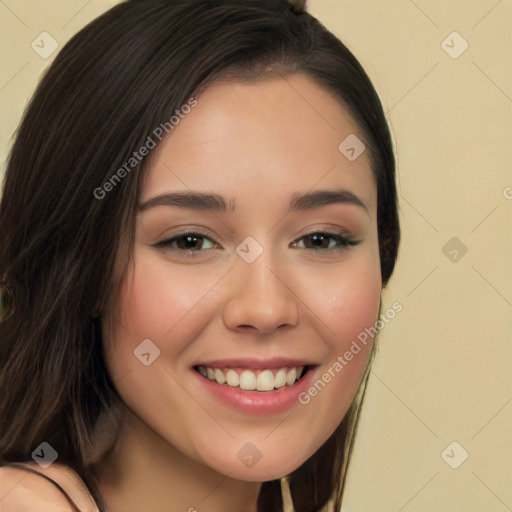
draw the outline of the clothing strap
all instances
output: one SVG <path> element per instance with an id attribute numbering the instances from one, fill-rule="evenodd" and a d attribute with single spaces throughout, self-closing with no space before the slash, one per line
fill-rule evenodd
<path id="1" fill-rule="evenodd" d="M 15 468 L 22 469 L 26 471 L 29 471 L 38 475 L 46 479 L 59 489 L 66 498 L 71 505 L 74 512 L 81 512 L 77 506 L 64 489 L 56 482 L 47 476 L 31 468 L 29 468 L 20 463 L 4 463 L 0 462 L 0 466 L 12 466 Z"/>

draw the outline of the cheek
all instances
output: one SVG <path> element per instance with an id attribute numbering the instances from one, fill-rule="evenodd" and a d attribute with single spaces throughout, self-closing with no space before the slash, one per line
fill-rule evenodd
<path id="1" fill-rule="evenodd" d="M 314 311 L 318 311 L 327 329 L 326 340 L 333 351 L 340 354 L 350 347 L 350 342 L 355 339 L 367 328 L 374 325 L 377 320 L 382 286 L 379 260 L 372 251 L 362 251 L 352 256 L 350 262 L 335 269 L 327 269 L 321 275 L 317 273 L 315 280 L 317 284 L 316 293 L 311 294 L 311 286 L 308 300 Z M 371 343 L 370 337 L 367 344 Z"/>
<path id="2" fill-rule="evenodd" d="M 108 329 L 110 342 L 107 346 L 115 358 L 110 357 L 112 364 L 122 373 L 122 366 L 138 367 L 138 360 L 133 357 L 133 352 L 143 340 L 149 339 L 157 346 L 165 363 L 172 368 L 178 361 L 177 357 L 190 341 L 199 334 L 201 327 L 197 315 L 205 316 L 204 306 L 207 301 L 202 300 L 218 279 L 214 276 L 201 274 L 187 269 L 179 272 L 167 270 L 161 262 L 157 264 L 150 258 L 140 258 L 135 261 L 134 266 L 129 271 L 115 308 L 111 324 Z"/>
<path id="3" fill-rule="evenodd" d="M 333 292 L 333 299 L 330 303 L 329 316 L 333 326 L 333 331 L 338 335 L 334 344 L 336 349 L 347 348 L 347 341 L 354 340 L 369 327 L 374 325 L 378 317 L 381 289 L 380 272 L 376 272 L 374 268 L 364 268 L 354 271 L 352 275 L 340 280 L 340 284 L 337 290 Z M 370 338 L 368 344 L 372 343 Z"/>
<path id="4" fill-rule="evenodd" d="M 326 333 L 324 340 L 328 347 L 328 356 L 325 363 L 317 371 L 316 378 L 307 392 L 300 399 L 302 404 L 315 410 L 317 417 L 325 418 L 325 426 L 328 431 L 334 430 L 344 416 L 355 396 L 370 356 L 373 342 L 373 328 L 378 318 L 381 290 L 381 278 L 379 261 L 368 254 L 352 260 L 350 267 L 343 267 L 328 277 L 324 275 L 322 291 L 316 294 L 312 308 L 315 312 L 320 311 L 325 326 L 322 331 Z"/>

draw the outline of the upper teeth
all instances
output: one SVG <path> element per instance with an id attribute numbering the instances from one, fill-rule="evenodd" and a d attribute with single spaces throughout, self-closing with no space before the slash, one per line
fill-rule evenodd
<path id="1" fill-rule="evenodd" d="M 291 387 L 302 374 L 304 366 L 288 368 L 284 367 L 277 370 L 266 369 L 254 372 L 248 369 L 243 370 L 211 368 L 212 367 L 199 366 L 198 369 L 203 376 L 218 383 L 245 390 L 270 391 L 274 389 L 278 389 L 287 385 Z"/>

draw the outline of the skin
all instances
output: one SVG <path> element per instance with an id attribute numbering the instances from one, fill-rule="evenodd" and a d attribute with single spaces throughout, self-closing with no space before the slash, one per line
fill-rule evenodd
<path id="1" fill-rule="evenodd" d="M 21 511 L 36 510 L 40 512 L 69 512 L 70 504 L 58 488 L 40 476 L 23 469 L 23 467 L 28 467 L 50 478 L 61 486 L 82 512 L 97 512 L 97 509 L 77 474 L 67 466 L 55 463 L 47 468 L 43 468 L 36 462 L 21 463 L 21 467 L 0 467 L 0 511 Z"/>
<path id="2" fill-rule="evenodd" d="M 142 212 L 137 216 L 134 258 L 121 290 L 109 310 L 103 312 L 105 358 L 112 378 L 129 411 L 115 449 L 100 465 L 99 487 L 111 512 L 143 510 L 160 511 L 169 510 L 223 512 L 256 511 L 256 502 L 261 483 L 288 475 L 306 461 L 326 441 L 340 423 L 354 397 L 370 353 L 370 342 L 309 403 L 280 414 L 249 415 L 221 404 L 208 395 L 191 367 L 199 362 L 232 357 L 299 357 L 319 364 L 313 383 L 346 352 L 359 333 L 376 322 L 382 285 L 377 230 L 377 192 L 366 150 L 352 163 L 337 148 L 350 133 L 363 138 L 355 122 L 333 95 L 301 73 L 281 78 L 268 77 L 253 83 L 213 83 L 198 99 L 198 104 L 157 150 L 141 187 L 141 203 L 165 193 L 191 190 L 221 194 L 228 205 L 235 199 L 236 212 L 203 211 L 158 205 Z M 368 209 L 346 203 L 329 204 L 313 210 L 286 212 L 291 194 L 341 188 L 354 193 Z M 309 234 L 325 231 L 342 231 L 361 244 L 336 251 L 337 241 L 329 237 L 317 252 Z M 196 241 L 193 258 L 177 252 L 186 248 L 183 238 L 162 249 L 152 245 L 178 235 L 185 228 L 205 235 Z M 234 250 L 249 235 L 263 247 L 263 253 L 249 265 Z M 146 367 L 134 355 L 135 348 L 147 338 L 160 348 L 160 356 Z M 253 467 L 245 467 L 236 454 L 247 442 L 253 443 L 263 455 Z"/>

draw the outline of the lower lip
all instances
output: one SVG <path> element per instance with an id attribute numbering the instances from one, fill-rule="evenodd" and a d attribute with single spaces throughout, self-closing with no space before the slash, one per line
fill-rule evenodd
<path id="1" fill-rule="evenodd" d="M 245 391 L 225 385 L 218 384 L 217 382 L 208 379 L 195 370 L 192 370 L 199 380 L 205 387 L 212 397 L 231 408 L 235 408 L 245 413 L 252 414 L 275 414 L 287 411 L 300 404 L 298 396 L 306 391 L 311 385 L 314 375 L 315 366 L 312 366 L 304 376 L 291 387 L 287 386 L 278 390 L 265 392 L 251 391 Z"/>

